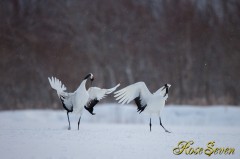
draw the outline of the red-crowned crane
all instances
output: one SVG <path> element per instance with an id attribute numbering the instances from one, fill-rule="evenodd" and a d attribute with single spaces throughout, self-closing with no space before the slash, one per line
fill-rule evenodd
<path id="1" fill-rule="evenodd" d="M 94 79 L 93 73 L 89 73 L 83 80 L 80 85 L 75 92 L 71 93 L 67 93 L 65 85 L 59 80 L 57 78 L 51 77 L 53 78 L 48 78 L 50 84 L 52 88 L 56 90 L 59 97 L 62 103 L 63 107 L 67 112 L 68 121 L 69 125 L 68 130 L 70 130 L 71 126 L 69 118 L 69 113 L 72 112 L 79 114 L 78 126 L 78 130 L 79 130 L 79 126 L 82 114 L 84 108 L 89 111 L 92 115 L 96 115 L 93 113 L 93 109 L 96 104 L 107 95 L 111 93 L 116 90 L 116 88 L 120 86 L 120 84 L 119 84 L 112 88 L 108 89 L 103 89 L 96 87 L 91 87 L 88 89 L 86 89 L 86 83 L 89 78 L 91 81 L 91 83 Z"/>
<path id="2" fill-rule="evenodd" d="M 139 113 L 144 112 L 150 115 L 150 124 L 149 122 L 150 128 L 150 132 L 151 130 L 151 119 L 152 115 L 157 115 L 159 118 L 160 125 L 164 128 L 165 132 L 171 133 L 162 125 L 160 114 L 165 105 L 165 101 L 166 101 L 168 97 L 168 93 L 169 89 L 171 86 L 170 84 L 166 84 L 162 87 L 152 94 L 148 89 L 144 82 L 137 82 L 122 89 L 114 93 L 117 101 L 119 99 L 119 103 L 123 104 L 127 103 L 127 104 L 133 100 L 134 100 L 137 106 L 138 110 Z"/>

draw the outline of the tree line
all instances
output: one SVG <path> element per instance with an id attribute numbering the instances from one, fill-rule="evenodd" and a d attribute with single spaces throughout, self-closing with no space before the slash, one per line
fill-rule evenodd
<path id="1" fill-rule="evenodd" d="M 95 76 L 94 86 L 105 87 L 111 87 L 120 82 L 122 87 L 140 81 L 144 81 L 152 92 L 155 91 L 166 83 L 171 83 L 168 103 L 175 104 L 214 105 L 219 104 L 240 105 L 240 77 L 239 73 L 240 65 L 240 22 L 239 18 L 240 12 L 240 2 L 236 0 L 200 0 L 184 0 L 178 1 L 170 0 L 95 0 L 91 1 L 85 0 L 78 1 L 64 0 L 55 1 L 17 0 L 7 1 L 0 1 L 0 66 L 1 78 L 0 109 L 33 108 L 57 108 L 61 107 L 56 95 L 52 90 L 46 77 L 55 76 L 65 84 L 69 91 L 74 91 L 87 73 L 92 72 Z M 104 102 L 113 102 L 113 98 L 109 97 Z"/>

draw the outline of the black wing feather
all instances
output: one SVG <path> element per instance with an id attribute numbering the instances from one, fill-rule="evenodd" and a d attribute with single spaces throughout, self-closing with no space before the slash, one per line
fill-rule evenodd
<path id="1" fill-rule="evenodd" d="M 93 113 L 93 110 L 95 109 L 93 109 L 95 105 L 100 101 L 95 98 L 94 100 L 88 101 L 90 102 L 86 105 L 88 106 L 84 106 L 85 109 L 89 111 L 90 114 L 95 115 L 95 113 Z"/>
<path id="2" fill-rule="evenodd" d="M 66 106 L 63 99 L 65 99 L 65 97 L 64 96 L 60 96 L 60 100 L 61 100 L 63 107 L 67 112 L 73 112 L 73 105 L 71 106 L 71 109 L 68 109 Z M 62 98 L 64 98 L 62 99 Z"/>
<path id="3" fill-rule="evenodd" d="M 145 109 L 147 105 L 142 105 L 141 103 L 141 99 L 139 95 L 138 98 L 137 96 L 134 100 L 138 108 L 137 107 L 138 111 L 136 111 L 140 113 L 139 114 L 143 111 L 145 110 L 143 109 Z"/>

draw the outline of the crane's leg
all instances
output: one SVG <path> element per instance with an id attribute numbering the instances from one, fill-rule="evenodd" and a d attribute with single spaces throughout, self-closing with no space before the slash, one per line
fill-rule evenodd
<path id="1" fill-rule="evenodd" d="M 161 119 L 159 116 L 160 126 L 162 126 L 165 131 L 165 132 L 172 133 L 166 129 L 165 128 L 162 124 Z"/>
<path id="2" fill-rule="evenodd" d="M 68 130 L 71 130 L 70 122 L 69 117 L 69 112 L 67 112 L 68 121 L 69 125 Z"/>
<path id="3" fill-rule="evenodd" d="M 151 131 L 151 125 L 152 127 L 151 121 L 151 117 L 150 119 L 150 124 L 149 122 L 150 129 L 150 133 Z"/>
<path id="4" fill-rule="evenodd" d="M 81 121 L 81 116 L 80 115 L 78 122 L 78 129 L 79 131 L 80 119 Z"/>

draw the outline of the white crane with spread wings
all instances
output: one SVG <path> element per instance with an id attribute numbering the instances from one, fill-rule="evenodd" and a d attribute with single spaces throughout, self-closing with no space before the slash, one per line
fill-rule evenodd
<path id="1" fill-rule="evenodd" d="M 122 89 L 114 93 L 117 101 L 118 100 L 120 104 L 127 104 L 133 100 L 135 101 L 139 113 L 144 112 L 148 113 L 150 116 L 150 132 L 151 130 L 151 125 L 152 127 L 151 121 L 151 117 L 152 115 L 156 115 L 159 117 L 160 125 L 164 128 L 165 132 L 171 133 L 162 125 L 160 114 L 165 105 L 165 103 L 168 97 L 168 93 L 169 89 L 171 86 L 170 84 L 166 84 L 162 87 L 152 94 L 148 89 L 144 82 L 137 82 Z"/>
<path id="2" fill-rule="evenodd" d="M 48 79 L 51 86 L 51 87 L 57 91 L 58 96 L 60 99 L 64 108 L 67 112 L 68 121 L 69 125 L 68 130 L 70 130 L 71 126 L 69 118 L 69 113 L 72 112 L 76 113 L 80 115 L 78 122 L 78 129 L 79 131 L 79 126 L 83 109 L 84 108 L 89 111 L 92 115 L 96 115 L 93 113 L 93 109 L 96 104 L 107 95 L 111 93 L 116 90 L 116 88 L 120 86 L 120 84 L 119 84 L 112 88 L 108 89 L 103 89 L 96 87 L 90 87 L 87 91 L 86 86 L 86 82 L 90 77 L 91 83 L 94 79 L 93 73 L 89 73 L 83 80 L 80 85 L 75 92 L 71 93 L 67 93 L 65 85 L 59 80 L 58 79 L 53 77 Z"/>

